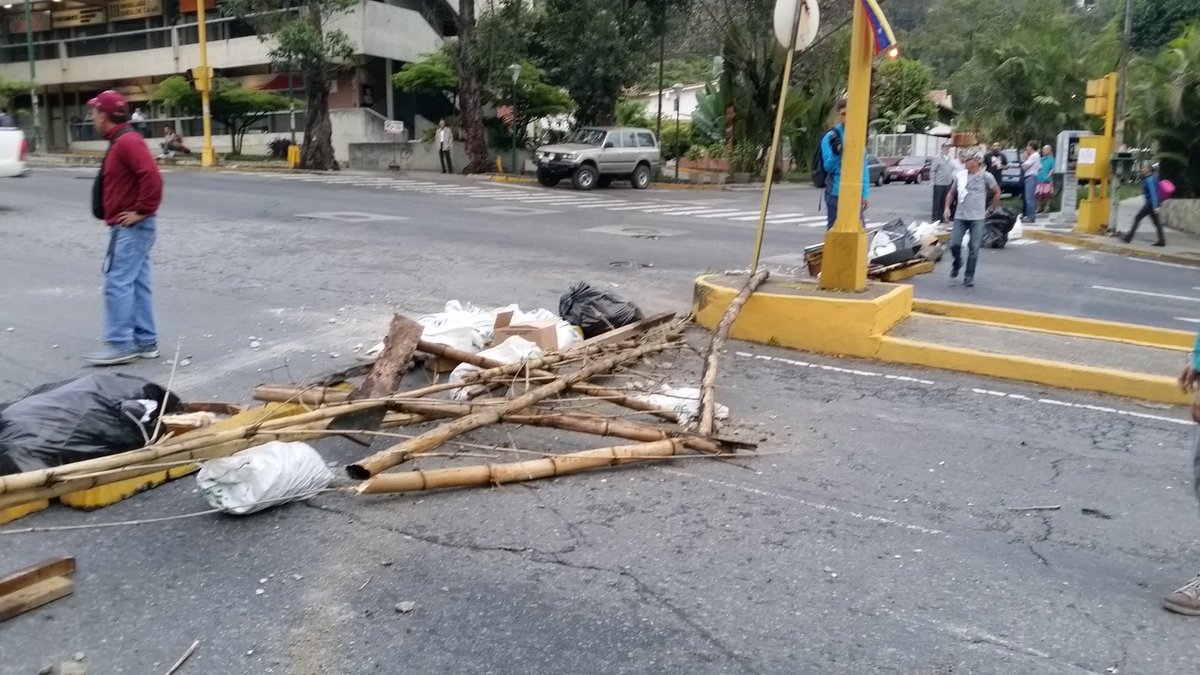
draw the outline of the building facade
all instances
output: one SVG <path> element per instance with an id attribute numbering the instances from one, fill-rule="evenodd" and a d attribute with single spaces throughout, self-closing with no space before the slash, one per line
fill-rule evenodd
<path id="1" fill-rule="evenodd" d="M 30 2 L 33 52 L 44 146 L 52 150 L 89 150 L 101 147 L 91 130 L 85 101 L 99 91 L 115 88 L 148 117 L 147 126 L 156 136 L 165 125 L 177 126 L 186 138 L 200 135 L 200 119 L 183 118 L 150 99 L 158 83 L 199 65 L 196 0 L 24 0 Z M 456 3 L 445 0 L 360 0 L 350 11 L 335 18 L 328 27 L 343 30 L 355 48 L 354 62 L 332 80 L 330 104 L 335 128 L 335 154 L 344 162 L 349 141 L 381 140 L 384 120 L 400 120 L 414 132 L 453 112 L 446 101 L 397 93 L 391 85 L 391 75 L 402 66 L 440 48 L 456 31 Z M 272 45 L 259 39 L 251 25 L 236 17 L 223 16 L 216 0 L 205 0 L 209 65 L 248 88 L 294 94 L 302 108 L 304 81 L 285 65 L 273 64 L 269 55 Z M 30 82 L 24 3 L 0 0 L 0 77 L 11 81 Z M 286 111 L 261 121 L 247 136 L 244 152 L 257 155 L 273 137 L 289 135 L 292 121 Z M 30 96 L 17 96 L 9 103 L 24 128 L 32 130 Z M 214 145 L 218 152 L 228 151 L 229 141 L 220 128 L 214 129 Z M 303 131 L 303 110 L 294 123 Z"/>

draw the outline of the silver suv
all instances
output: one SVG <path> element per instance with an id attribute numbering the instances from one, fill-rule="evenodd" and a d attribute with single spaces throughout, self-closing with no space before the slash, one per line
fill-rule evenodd
<path id="1" fill-rule="evenodd" d="M 535 155 L 538 182 L 547 187 L 556 186 L 563 178 L 570 178 L 575 188 L 581 190 L 590 190 L 596 186 L 607 187 L 614 179 L 629 180 L 635 189 L 646 189 L 662 161 L 661 152 L 655 135 L 649 129 L 584 127 L 573 132 L 564 143 L 539 147 Z"/>

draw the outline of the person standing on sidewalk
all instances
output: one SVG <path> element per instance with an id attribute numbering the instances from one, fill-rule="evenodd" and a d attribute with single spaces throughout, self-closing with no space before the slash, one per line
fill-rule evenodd
<path id="1" fill-rule="evenodd" d="M 1164 597 L 1162 603 L 1165 609 L 1180 614 L 1192 616 L 1200 616 L 1200 574 L 1185 585 Z M 1184 369 L 1179 378 L 1179 383 L 1184 392 L 1196 394 L 1191 407 L 1191 415 L 1194 422 L 1200 424 L 1200 334 L 1198 334 L 1196 343 L 1192 352 L 1190 365 Z M 1200 500 L 1200 433 L 1195 433 L 1196 443 L 1193 462 L 1194 488 L 1196 496 Z"/>
<path id="2" fill-rule="evenodd" d="M 942 154 L 934 159 L 931 171 L 931 181 L 933 185 L 933 202 L 931 222 L 937 222 L 942 219 L 942 211 L 955 181 L 956 167 L 952 157 L 953 147 L 948 143 L 942 146 Z"/>
<path id="3" fill-rule="evenodd" d="M 999 184 L 1001 180 L 1003 169 L 1007 168 L 1008 164 L 1007 158 L 1001 150 L 1001 144 L 997 142 L 993 142 L 990 151 L 984 156 L 985 169 L 990 172 Z"/>
<path id="4" fill-rule="evenodd" d="M 1051 146 L 1045 145 L 1041 152 L 1040 165 L 1038 170 L 1036 192 L 1037 210 L 1039 214 L 1048 212 L 1053 195 L 1053 182 L 1055 159 Z"/>
<path id="5" fill-rule="evenodd" d="M 1041 158 L 1038 152 L 1036 141 L 1030 141 L 1026 147 L 1024 158 L 1021 166 L 1022 172 L 1024 215 L 1024 222 L 1033 224 L 1036 220 L 1036 195 L 1037 175 L 1041 167 Z"/>
<path id="6" fill-rule="evenodd" d="M 839 120 L 836 126 L 823 134 L 820 146 L 821 161 L 826 174 L 825 193 L 825 201 L 827 209 L 827 230 L 831 230 L 837 219 L 844 144 L 846 111 L 848 103 L 846 99 L 841 99 L 837 107 Z M 868 163 L 864 152 L 862 187 L 862 212 L 866 211 L 868 207 L 869 185 L 869 174 Z"/>
<path id="7" fill-rule="evenodd" d="M 950 242 L 950 248 L 953 258 L 951 273 L 951 285 L 955 284 L 962 266 L 961 251 L 964 235 L 969 232 L 970 236 L 964 282 L 964 286 L 973 288 L 978 256 L 982 243 L 987 214 L 999 204 L 1001 195 L 998 183 L 990 173 L 983 170 L 980 155 L 975 149 L 964 154 L 966 169 L 957 173 L 955 191 L 946 196 L 943 215 L 945 222 L 952 218 L 952 200 L 957 192 L 958 207 Z"/>
<path id="8" fill-rule="evenodd" d="M 157 165 L 142 136 L 130 128 L 128 104 L 119 92 L 108 89 L 87 102 L 93 113 L 93 124 L 100 135 L 110 143 L 93 189 L 93 214 L 108 226 L 110 236 L 104 267 L 105 321 L 104 350 L 84 357 L 93 366 L 123 365 L 139 358 L 155 358 L 159 356 L 152 301 L 150 252 L 156 236 L 156 214 L 162 200 L 163 184 Z"/>
<path id="9" fill-rule="evenodd" d="M 453 137 L 453 132 L 447 125 L 445 119 L 440 119 L 436 133 L 436 143 L 437 143 L 442 172 L 445 174 L 450 174 L 454 173 L 452 161 Z"/>
<path id="10" fill-rule="evenodd" d="M 1143 169 L 1143 191 L 1145 202 L 1142 208 L 1137 214 L 1130 230 L 1122 239 L 1127 243 L 1131 242 L 1143 218 L 1149 216 L 1157 231 L 1158 239 L 1152 246 L 1161 247 L 1166 245 L 1164 234 L 1164 230 L 1159 217 L 1159 212 L 1161 205 L 1159 189 L 1159 180 L 1158 171 L 1160 166 L 1156 163 Z"/>

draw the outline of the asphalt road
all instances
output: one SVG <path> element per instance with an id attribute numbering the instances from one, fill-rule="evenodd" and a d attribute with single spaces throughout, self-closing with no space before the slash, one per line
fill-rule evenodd
<path id="1" fill-rule="evenodd" d="M 162 673 L 196 639 L 202 644 L 180 673 L 1193 673 L 1196 621 L 1161 611 L 1158 598 L 1195 574 L 1200 526 L 1189 474 L 1195 429 L 1182 410 L 934 371 L 818 357 L 734 342 L 723 362 L 720 398 L 732 411 L 728 433 L 760 443 L 761 458 L 732 461 L 683 461 L 507 487 L 366 500 L 337 494 L 243 518 L 200 517 L 142 526 L 0 535 L 0 573 L 61 552 L 78 556 L 75 595 L 0 625 L 0 673 L 27 674 L 83 651 L 91 673 Z M 577 278 L 611 286 L 648 309 L 686 309 L 696 273 L 745 266 L 754 223 L 737 219 L 757 201 L 752 194 L 609 191 L 582 205 L 576 193 L 485 185 L 465 180 L 396 184 L 377 177 L 341 176 L 348 183 L 178 171 L 169 174 L 156 258 L 156 288 L 164 350 L 190 357 L 176 383 L 187 399 L 243 400 L 258 381 L 298 381 L 352 362 L 354 346 L 376 342 L 392 311 L 428 312 L 451 300 L 547 307 Z M 29 179 L 0 182 L 0 400 L 80 370 L 78 356 L 96 344 L 104 231 L 87 218 L 90 184 L 82 172 L 40 171 Z M 931 277 L 918 281 L 919 293 L 1175 327 L 1194 315 L 1195 272 L 1035 244 L 986 254 L 973 296 Z M 0 529 L 111 522 L 192 513 L 206 508 L 189 478 L 91 514 L 54 508 Z M 770 230 L 764 256 L 790 256 L 820 238 L 821 229 L 794 224 Z M 872 202 L 881 217 L 924 211 L 915 187 L 888 186 Z M 512 429 L 520 448 L 561 450 L 596 446 L 594 439 Z M 671 381 L 687 385 L 699 380 L 693 356 L 660 359 Z M 780 191 L 779 214 L 816 212 L 812 191 Z M 362 448 L 329 441 L 318 445 L 326 460 L 342 463 L 364 455 Z M 125 369 L 165 382 L 171 368 L 162 359 Z M 733 211 L 725 217 L 649 214 L 652 209 Z M 503 431 L 472 435 L 476 443 L 509 442 Z M 1159 294 L 1145 296 L 1093 289 L 1094 285 Z M 394 611 L 402 600 L 417 603 L 411 614 Z"/>

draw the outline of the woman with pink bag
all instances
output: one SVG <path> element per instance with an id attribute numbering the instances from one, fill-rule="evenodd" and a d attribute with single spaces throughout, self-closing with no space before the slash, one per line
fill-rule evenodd
<path id="1" fill-rule="evenodd" d="M 1037 184 L 1035 190 L 1035 196 L 1037 208 L 1037 213 L 1045 213 L 1049 211 L 1054 191 L 1053 182 L 1055 160 L 1051 146 L 1047 145 L 1042 149 L 1039 169 L 1036 178 Z"/>

